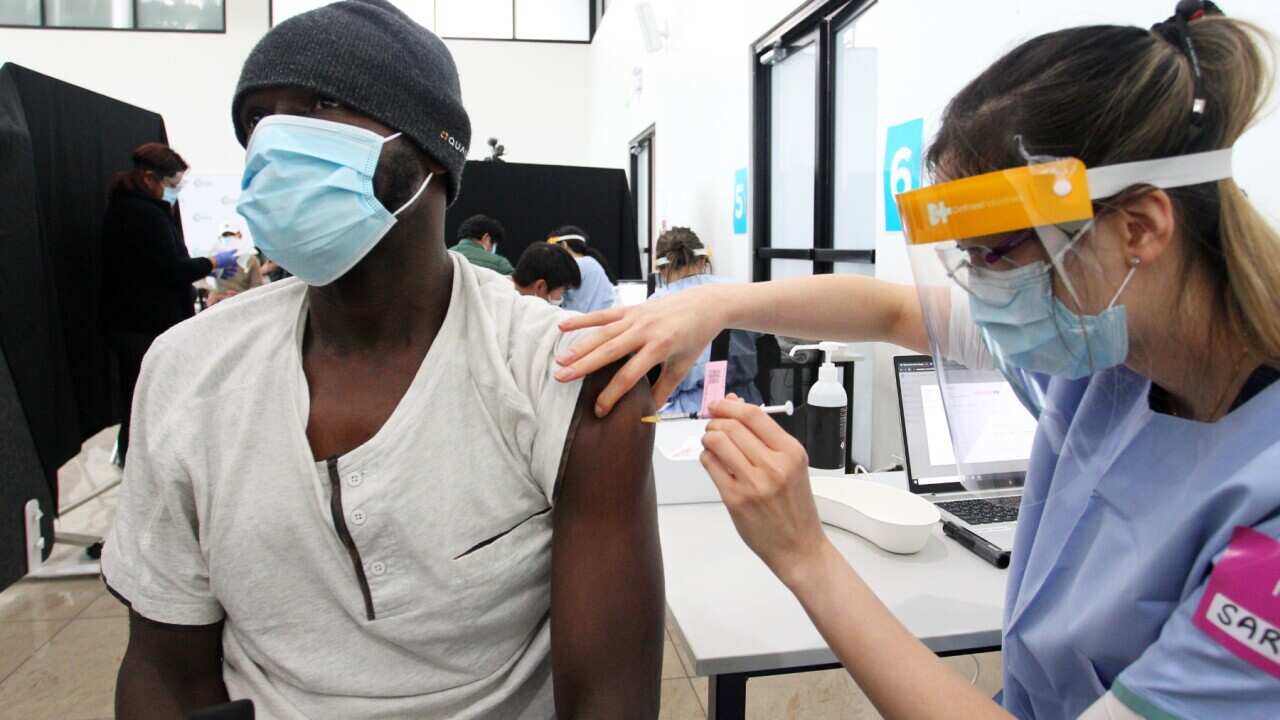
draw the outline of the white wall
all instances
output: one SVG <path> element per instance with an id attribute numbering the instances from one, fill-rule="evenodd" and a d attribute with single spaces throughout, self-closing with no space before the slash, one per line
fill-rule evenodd
<path id="1" fill-rule="evenodd" d="M 0 28 L 0 62 L 9 61 L 161 114 L 165 119 L 171 143 L 198 172 L 240 172 L 244 153 L 236 141 L 230 119 L 230 103 L 243 60 L 268 28 L 268 0 L 227 0 L 226 34 L 158 33 Z M 584 165 L 586 161 L 588 70 L 589 46 L 460 40 L 447 42 L 458 64 L 464 96 L 473 124 L 472 157 L 485 157 L 487 136 L 498 135 L 507 147 L 510 161 Z"/>
<path id="2" fill-rule="evenodd" d="M 670 24 L 668 48 L 654 55 L 644 52 L 633 0 L 614 0 L 592 46 L 591 90 L 592 116 L 591 153 L 594 164 L 625 167 L 628 140 L 652 123 L 657 125 L 656 221 L 693 226 L 709 243 L 718 272 L 746 280 L 751 272 L 750 239 L 731 234 L 732 176 L 735 169 L 749 165 L 750 44 L 799 5 L 801 1 L 653 0 L 659 16 Z M 1064 5 L 1033 0 L 988 0 L 977 14 L 970 4 L 941 0 L 881 0 L 857 22 L 856 45 L 878 50 L 875 106 L 878 116 L 875 154 L 877 179 L 882 174 L 887 127 L 923 116 L 926 146 L 948 98 L 1001 54 L 1038 33 L 1079 24 L 1120 23 L 1149 26 L 1172 13 L 1172 0 L 1082 0 Z M 872 399 L 872 462 L 878 466 L 890 463 L 902 448 L 891 358 L 895 348 L 881 346 L 875 351 Z M 1280 216 L 1280 185 L 1268 181 L 1267 163 L 1280 149 L 1280 123 L 1272 118 L 1240 141 L 1236 173 L 1256 201 L 1274 216 Z M 901 234 L 885 232 L 881 182 L 876 182 L 876 196 L 838 201 L 874 204 L 878 276 L 884 280 L 912 282 Z M 1280 4 L 1270 0 L 1236 0 L 1226 8 L 1232 15 L 1251 19 L 1274 31 L 1280 31 Z M 637 72 L 643 77 L 642 90 L 635 90 Z"/>
<path id="3" fill-rule="evenodd" d="M 652 55 L 645 51 L 635 10 L 636 0 L 612 0 L 591 47 L 591 160 L 597 166 L 628 167 L 628 142 L 651 124 L 656 125 L 655 183 L 655 225 L 686 225 L 695 229 L 710 248 L 717 273 L 745 280 L 750 278 L 750 236 L 733 236 L 732 220 L 734 171 L 748 166 L 750 154 L 750 44 L 786 14 L 787 3 L 765 0 L 653 0 L 659 19 L 667 23 L 670 35 L 665 49 Z"/>
<path id="4" fill-rule="evenodd" d="M 473 129 L 471 158 L 484 158 L 489 154 L 487 139 L 496 135 L 507 149 L 505 159 L 511 162 L 570 165 L 591 165 L 588 141 L 590 123 L 589 108 L 590 46 L 583 44 L 505 42 L 466 40 L 448 40 L 448 45 L 459 67 L 465 104 L 471 117 Z"/>

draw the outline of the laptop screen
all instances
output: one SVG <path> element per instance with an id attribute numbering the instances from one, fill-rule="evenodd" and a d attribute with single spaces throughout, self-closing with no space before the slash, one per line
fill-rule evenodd
<path id="1" fill-rule="evenodd" d="M 951 388 L 952 414 L 968 428 L 982 428 L 982 442 L 976 442 L 969 448 L 969 463 L 984 480 L 983 486 L 1020 485 L 1027 468 L 1037 423 L 1034 418 L 1020 403 L 1003 375 L 998 370 L 971 370 L 957 366 L 947 372 Z M 961 491 L 952 439 L 934 362 L 930 356 L 901 356 L 894 358 L 904 438 L 905 462 L 910 490 L 927 493 Z"/>

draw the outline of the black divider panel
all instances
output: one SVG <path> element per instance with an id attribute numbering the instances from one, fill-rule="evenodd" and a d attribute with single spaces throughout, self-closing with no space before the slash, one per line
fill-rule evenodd
<path id="1" fill-rule="evenodd" d="M 105 345 L 100 307 L 103 250 L 100 231 L 111 174 L 130 168 L 132 148 L 146 142 L 166 140 L 161 116 L 13 64 L 0 65 L 0 258 L 0 351 L 5 357 L 3 423 L 0 427 L 0 447 L 4 448 L 0 476 L 0 587 L 26 571 L 24 545 L 14 539 L 22 530 L 22 505 L 33 496 L 42 500 L 49 519 L 56 513 L 57 469 L 77 453 L 83 440 L 120 419 L 121 411 L 112 362 Z M 15 447 L 33 447 L 34 463 L 14 460 Z M 129 282 L 130 278 L 112 278 L 111 282 Z M 28 483 L 40 482 L 39 492 Z"/>
<path id="2" fill-rule="evenodd" d="M 642 279 L 633 206 L 625 171 L 614 169 L 472 161 L 466 164 L 460 197 L 447 213 L 446 240 L 449 245 L 455 244 L 458 228 L 465 219 L 476 214 L 490 215 L 503 223 L 508 235 L 498 252 L 515 264 L 530 243 L 544 241 L 548 232 L 562 225 L 577 225 L 587 232 L 592 246 L 602 252 L 619 279 Z"/>

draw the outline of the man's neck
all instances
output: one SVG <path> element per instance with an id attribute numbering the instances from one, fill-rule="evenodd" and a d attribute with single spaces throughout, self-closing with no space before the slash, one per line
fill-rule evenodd
<path id="1" fill-rule="evenodd" d="M 329 286 L 309 288 L 309 313 L 304 351 L 311 348 L 343 354 L 375 350 L 427 348 L 443 323 L 449 304 L 453 279 L 453 266 L 443 245 L 443 227 L 438 224 L 411 222 L 406 217 L 353 269 Z"/>

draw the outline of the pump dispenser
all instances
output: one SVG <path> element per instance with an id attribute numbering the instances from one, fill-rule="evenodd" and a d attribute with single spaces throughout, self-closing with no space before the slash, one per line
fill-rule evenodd
<path id="1" fill-rule="evenodd" d="M 798 346 L 793 348 L 790 353 L 793 358 L 798 351 L 815 349 L 824 353 L 824 361 L 819 369 L 818 382 L 812 386 L 807 396 L 805 446 L 809 459 L 809 470 L 811 475 L 845 475 L 848 410 L 848 396 L 841 382 L 832 355 L 845 348 L 842 343 L 825 341 L 814 345 Z"/>

